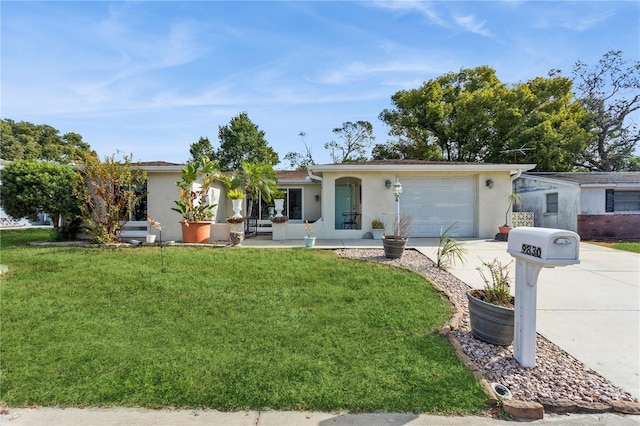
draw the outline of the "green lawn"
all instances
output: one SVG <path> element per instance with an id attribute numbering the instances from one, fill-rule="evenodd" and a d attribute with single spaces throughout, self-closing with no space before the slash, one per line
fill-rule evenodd
<path id="1" fill-rule="evenodd" d="M 19 231 L 0 232 L 2 262 L 11 269 L 1 282 L 0 400 L 7 405 L 82 406 L 208 407 L 226 410 L 245 409 L 328 410 L 418 412 L 459 414 L 478 413 L 486 408 L 486 398 L 473 376 L 457 359 L 451 346 L 437 332 L 452 314 L 447 300 L 419 275 L 382 265 L 339 258 L 329 251 L 308 250 L 169 247 L 164 250 L 166 272 L 162 273 L 158 247 L 120 248 L 32 247 L 18 244 L 28 239 Z"/>
<path id="2" fill-rule="evenodd" d="M 636 253 L 640 253 L 640 242 L 620 242 L 610 243 L 600 242 L 596 242 L 588 241 L 590 243 L 620 250 L 632 252 Z"/>

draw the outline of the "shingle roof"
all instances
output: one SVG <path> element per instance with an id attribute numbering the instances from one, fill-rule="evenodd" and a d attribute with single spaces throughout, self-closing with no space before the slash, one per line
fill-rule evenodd
<path id="1" fill-rule="evenodd" d="M 581 185 L 597 184 L 604 185 L 627 184 L 636 184 L 640 185 L 640 172 L 528 172 L 523 175 L 536 176 L 566 181 L 580 184 Z"/>
<path id="2" fill-rule="evenodd" d="M 279 180 L 304 180 L 308 177 L 308 172 L 306 171 L 299 171 L 283 170 L 280 170 L 276 171 L 278 179 Z"/>
<path id="3" fill-rule="evenodd" d="M 184 164 L 182 163 L 175 163 L 163 161 L 151 161 L 147 162 L 142 162 L 136 163 L 137 165 L 144 166 L 184 166 Z"/>

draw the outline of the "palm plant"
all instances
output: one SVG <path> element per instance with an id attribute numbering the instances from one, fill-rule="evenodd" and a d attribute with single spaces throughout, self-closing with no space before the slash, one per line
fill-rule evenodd
<path id="1" fill-rule="evenodd" d="M 514 191 L 513 191 L 507 196 L 508 206 L 505 216 L 505 225 L 503 226 L 508 226 L 508 219 L 509 211 L 511 210 L 513 206 L 519 204 L 521 200 L 520 199 L 519 195 Z"/>
<path id="2" fill-rule="evenodd" d="M 252 217 L 253 201 L 261 199 L 268 203 L 271 201 L 273 193 L 277 190 L 277 186 L 278 182 L 276 173 L 271 164 L 265 163 L 257 164 L 243 161 L 241 170 L 237 171 L 232 178 L 230 184 L 231 188 L 237 189 L 239 188 L 244 190 L 247 196 L 247 216 Z"/>
<path id="3" fill-rule="evenodd" d="M 463 255 L 467 252 L 461 243 L 450 236 L 450 235 L 457 227 L 457 222 L 450 225 L 450 226 L 440 233 L 439 240 L 439 245 L 437 251 L 437 267 L 441 269 L 445 269 L 454 264 L 456 259 L 457 259 L 464 263 Z"/>

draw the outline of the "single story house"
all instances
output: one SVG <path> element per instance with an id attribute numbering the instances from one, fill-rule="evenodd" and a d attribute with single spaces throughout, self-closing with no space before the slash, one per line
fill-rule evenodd
<path id="1" fill-rule="evenodd" d="M 521 198 L 517 210 L 534 212 L 534 226 L 564 229 L 576 232 L 584 239 L 598 239 L 602 238 L 629 239 L 640 238 L 640 172 L 528 172 L 521 175 L 515 182 L 515 190 Z"/>
<path id="2" fill-rule="evenodd" d="M 315 237 L 334 239 L 351 239 L 370 238 L 371 221 L 377 217 L 386 223 L 386 233 L 391 233 L 398 208 L 400 213 L 413 216 L 413 237 L 438 237 L 441 231 L 453 223 L 457 224 L 455 235 L 459 237 L 493 238 L 499 226 L 503 225 L 513 182 L 520 174 L 534 168 L 536 164 L 497 164 L 434 162 L 403 160 L 387 160 L 310 166 L 307 171 L 278 171 L 279 187 L 287 192 L 283 214 L 290 220 L 283 224 L 272 224 L 269 220 L 275 210 L 263 202 L 254 204 L 251 215 L 256 219 L 248 220 L 249 231 L 270 232 L 274 240 L 299 239 L 305 235 L 304 221 L 313 223 Z M 162 240 L 181 240 L 180 215 L 171 209 L 180 192 L 174 183 L 180 179 L 183 164 L 158 162 L 140 164 L 147 173 L 147 208 L 149 216 L 162 223 Z M 225 219 L 233 214 L 231 203 L 226 196 L 227 189 L 222 182 L 216 182 L 211 196 L 216 207 L 211 240 L 225 241 L 229 239 L 230 226 Z M 397 205 L 393 189 L 396 180 L 402 184 L 402 191 Z"/>

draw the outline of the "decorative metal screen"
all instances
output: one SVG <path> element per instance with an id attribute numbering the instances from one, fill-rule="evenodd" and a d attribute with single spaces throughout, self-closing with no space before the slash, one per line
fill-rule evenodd
<path id="1" fill-rule="evenodd" d="M 534 226 L 534 212 L 512 212 L 512 225 L 514 228 L 523 226 L 532 227 Z"/>

